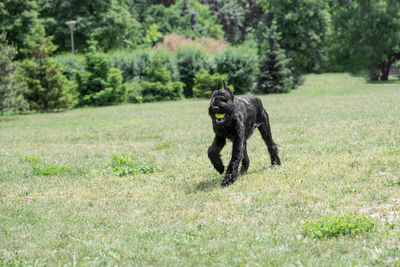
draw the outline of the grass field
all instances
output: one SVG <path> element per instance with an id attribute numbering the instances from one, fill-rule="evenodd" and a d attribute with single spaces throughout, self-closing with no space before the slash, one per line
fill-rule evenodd
<path id="1" fill-rule="evenodd" d="M 307 75 L 305 84 L 291 94 L 262 96 L 263 104 L 269 112 L 274 139 L 279 144 L 282 166 L 270 167 L 267 149 L 257 131 L 248 143 L 250 162 L 249 174 L 241 175 L 235 184 L 227 188 L 220 188 L 222 177 L 211 167 L 206 151 L 213 138 L 210 120 L 207 113 L 208 101 L 199 100 L 80 109 L 60 113 L 23 115 L 0 117 L 0 265 L 65 266 L 116 266 L 203 266 L 343 266 L 400 265 L 400 83 L 366 84 L 363 79 L 341 74 Z M 371 230 L 358 233 L 318 238 L 305 234 L 305 224 L 320 221 L 321 217 L 364 216 L 376 224 Z M 143 166 L 155 166 L 155 172 L 121 176 L 114 174 L 111 167 L 112 157 L 126 152 L 133 153 L 132 161 Z M 223 151 L 223 161 L 228 163 L 231 147 L 230 143 Z"/>

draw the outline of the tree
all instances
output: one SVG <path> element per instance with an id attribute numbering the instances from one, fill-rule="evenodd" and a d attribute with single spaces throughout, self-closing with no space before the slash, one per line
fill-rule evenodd
<path id="1" fill-rule="evenodd" d="M 371 80 L 380 80 L 384 81 L 388 80 L 390 67 L 396 61 L 400 59 L 400 2 L 396 0 L 332 0 L 330 3 L 332 16 L 333 28 L 331 54 L 330 54 L 332 61 L 344 65 L 344 70 L 354 72 L 367 71 Z"/>
<path id="2" fill-rule="evenodd" d="M 62 68 L 59 63 L 49 57 L 56 49 L 55 45 L 51 42 L 51 37 L 47 37 L 43 25 L 37 24 L 34 28 L 31 34 L 27 38 L 27 47 L 24 51 L 29 58 L 24 60 L 21 64 L 21 70 L 20 77 L 28 84 L 28 89 L 25 94 L 25 97 L 28 101 L 31 109 L 42 111 L 50 111 L 56 109 L 68 107 L 74 104 L 73 86 L 62 73 Z"/>
<path id="3" fill-rule="evenodd" d="M 122 103 L 125 99 L 126 88 L 122 83 L 122 77 L 121 73 L 117 68 L 113 67 L 112 63 L 105 54 L 97 51 L 97 41 L 90 41 L 88 51 L 85 55 L 84 70 L 76 72 L 75 78 L 77 83 L 77 89 L 79 93 L 79 106 L 88 105 L 101 106 Z"/>
<path id="4" fill-rule="evenodd" d="M 16 54 L 16 49 L 13 47 L 8 45 L 5 39 L 5 33 L 0 36 L 0 114 L 1 114 L 7 111 L 23 110 L 27 109 L 27 103 L 23 96 L 26 89 L 26 85 L 22 82 L 17 80 L 15 75 L 17 67 L 12 61 L 13 58 Z"/>
<path id="5" fill-rule="evenodd" d="M 37 22 L 36 1 L 26 0 L 2 0 L 0 3 L 0 32 L 5 32 L 8 42 L 16 47 L 18 53 L 16 56 L 17 60 L 23 58 L 23 55 L 20 53 L 21 49 L 25 48 L 26 37 Z"/>
<path id="6" fill-rule="evenodd" d="M 281 37 L 277 30 L 277 26 L 274 20 L 269 27 L 265 27 L 263 31 L 261 31 L 261 39 L 259 42 L 260 70 L 258 77 L 258 83 L 255 92 L 258 93 L 285 93 L 290 91 L 293 86 L 293 79 L 289 64 L 290 60 L 286 58 L 284 51 L 279 44 Z"/>
<path id="7" fill-rule="evenodd" d="M 63 51 L 70 51 L 70 33 L 68 27 L 66 27 L 65 22 L 72 19 L 77 21 L 74 35 L 76 49 L 82 51 L 87 47 L 87 40 L 93 39 L 98 41 L 99 45 L 106 50 L 114 48 L 129 47 L 134 47 L 138 44 L 142 43 L 143 33 L 139 24 L 129 11 L 127 6 L 124 1 L 116 0 L 96 0 L 92 1 L 70 0 L 71 1 L 57 0 L 48 1 L 46 0 L 39 0 L 39 5 L 40 15 L 46 28 L 47 32 L 51 32 L 54 36 L 54 43 Z"/>
<path id="8" fill-rule="evenodd" d="M 263 19 L 263 25 L 271 25 L 272 21 L 276 20 L 277 31 L 281 33 L 281 38 L 279 42 L 280 47 L 285 51 L 287 57 L 291 59 L 291 69 L 294 74 L 297 82 L 303 73 L 316 72 L 320 71 L 325 56 L 326 40 L 326 36 L 328 28 L 328 23 L 329 15 L 326 1 L 314 0 L 261 0 L 260 2 L 265 12 Z"/>

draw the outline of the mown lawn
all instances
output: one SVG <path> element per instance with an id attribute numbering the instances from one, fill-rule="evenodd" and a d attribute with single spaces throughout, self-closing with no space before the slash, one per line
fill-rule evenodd
<path id="1" fill-rule="evenodd" d="M 268 151 L 257 131 L 248 143 L 250 162 L 249 173 L 240 177 L 234 185 L 227 188 L 220 188 L 222 177 L 211 167 L 206 151 L 213 138 L 210 120 L 207 113 L 208 100 L 199 100 L 80 109 L 60 113 L 23 115 L 0 117 L 0 265 L 113 266 L 117 265 L 160 266 L 271 266 L 343 266 L 400 265 L 400 83 L 366 84 L 363 79 L 341 74 L 307 75 L 305 84 L 291 94 L 262 96 L 263 102 L 269 113 L 274 139 L 279 144 L 282 166 L 270 168 Z M 318 238 L 305 234 L 305 224 L 333 216 L 365 216 L 377 224 L 372 230 L 348 235 Z M 113 153 L 121 155 L 126 152 L 133 153 L 132 159 L 139 164 L 156 166 L 155 172 L 121 176 L 115 175 L 110 167 Z M 231 144 L 223 150 L 224 163 L 229 160 Z"/>

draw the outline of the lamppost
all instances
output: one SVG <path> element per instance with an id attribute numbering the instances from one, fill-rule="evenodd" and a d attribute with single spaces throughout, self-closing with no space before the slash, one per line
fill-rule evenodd
<path id="1" fill-rule="evenodd" d="M 71 36 L 71 42 L 72 54 L 74 54 L 74 38 L 73 34 L 74 30 L 74 27 L 77 22 L 73 20 L 71 20 L 64 23 L 69 27 Z"/>

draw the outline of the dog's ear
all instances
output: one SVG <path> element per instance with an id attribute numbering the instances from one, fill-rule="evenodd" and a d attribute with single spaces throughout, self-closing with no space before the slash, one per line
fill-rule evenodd
<path id="1" fill-rule="evenodd" d="M 217 91 L 218 90 L 222 89 L 221 88 L 221 81 L 218 81 Z"/>
<path id="2" fill-rule="evenodd" d="M 226 85 L 225 81 L 223 81 L 224 88 L 227 92 L 228 90 L 228 92 L 231 96 L 233 100 L 234 96 L 232 92 Z"/>

